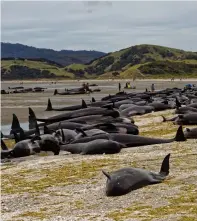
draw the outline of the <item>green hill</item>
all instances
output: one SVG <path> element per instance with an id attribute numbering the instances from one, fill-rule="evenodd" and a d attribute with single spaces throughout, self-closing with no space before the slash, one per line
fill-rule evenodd
<path id="1" fill-rule="evenodd" d="M 51 64 L 46 61 L 13 60 L 2 61 L 2 74 L 3 79 L 10 79 L 14 77 L 14 79 L 23 77 L 23 79 L 32 77 L 43 78 L 43 72 L 45 76 L 44 78 L 60 76 L 70 78 L 97 78 L 101 79 L 110 78 L 158 78 L 181 77 L 197 77 L 197 52 L 192 52 L 171 48 L 153 45 L 147 45 L 137 45 L 111 53 L 94 60 L 88 64 L 74 64 L 64 67 L 60 67 L 55 64 Z M 35 68 L 37 70 L 37 74 L 33 74 Z"/>
<path id="2" fill-rule="evenodd" d="M 139 77 L 163 77 L 180 76 L 197 77 L 197 52 L 189 52 L 182 50 L 160 46 L 152 45 L 136 45 L 107 55 L 101 58 L 95 60 L 84 69 L 86 73 L 99 75 L 99 78 L 111 77 L 114 76 L 124 78 L 133 77 L 137 75 Z"/>
<path id="3" fill-rule="evenodd" d="M 1 63 L 1 76 L 2 80 L 10 80 L 19 79 L 23 80 L 28 79 L 49 78 L 73 78 L 75 77 L 73 73 L 70 73 L 63 68 L 60 67 L 56 65 L 48 64 L 48 62 L 35 61 L 24 59 L 16 59 L 14 60 L 2 60 Z"/>

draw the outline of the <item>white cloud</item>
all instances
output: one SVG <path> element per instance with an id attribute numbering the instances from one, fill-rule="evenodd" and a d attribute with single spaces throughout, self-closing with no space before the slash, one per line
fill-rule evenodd
<path id="1" fill-rule="evenodd" d="M 197 43 L 196 39 L 197 33 L 197 2 L 127 2 L 116 2 L 96 1 L 92 2 L 88 1 L 84 2 L 80 1 L 25 1 L 18 2 L 14 1 L 4 1 L 1 6 L 2 8 L 2 25 L 1 40 L 4 42 L 21 43 L 39 47 L 51 48 L 59 50 L 64 49 L 74 49 L 99 50 L 108 52 L 118 50 L 122 48 L 137 44 L 158 44 L 188 50 L 197 51 Z"/>

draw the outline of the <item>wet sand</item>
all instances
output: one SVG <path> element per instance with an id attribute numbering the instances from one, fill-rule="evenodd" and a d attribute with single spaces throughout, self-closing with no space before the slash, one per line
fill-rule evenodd
<path id="1" fill-rule="evenodd" d="M 89 102 L 93 96 L 97 100 L 98 100 L 107 95 L 115 93 L 118 91 L 118 82 L 122 82 L 122 89 L 123 89 L 127 80 L 115 80 L 111 81 L 107 80 L 91 80 L 91 83 L 95 83 L 99 85 L 91 88 L 100 88 L 102 92 L 96 92 L 89 95 L 71 95 L 73 96 L 58 95 L 54 96 L 53 93 L 55 89 L 62 91 L 66 88 L 71 89 L 69 88 L 80 87 L 83 81 L 60 81 L 55 84 L 51 84 L 51 82 L 46 82 L 26 81 L 21 85 L 16 81 L 3 81 L 1 85 L 2 89 L 8 90 L 8 87 L 22 86 L 26 88 L 31 87 L 46 87 L 47 89 L 45 92 L 41 93 L 9 94 L 1 95 L 1 123 L 2 129 L 5 133 L 5 128 L 8 128 L 12 121 L 12 114 L 15 113 L 18 117 L 20 122 L 24 123 L 28 121 L 28 107 L 31 107 L 35 112 L 38 117 L 46 117 L 55 115 L 62 112 L 56 112 L 52 111 L 48 112 L 45 111 L 47 104 L 48 97 L 50 98 L 53 106 L 56 107 L 61 107 L 78 104 L 80 103 L 82 98 L 86 101 Z M 197 79 L 190 80 L 186 80 L 178 81 L 171 82 L 170 80 L 138 80 L 134 82 L 130 80 L 132 86 L 136 86 L 136 90 L 124 90 L 128 92 L 143 91 L 147 88 L 150 89 L 151 84 L 155 83 L 156 90 L 164 89 L 167 87 L 176 87 L 183 88 L 185 84 L 190 83 L 197 84 Z M 90 82 L 90 80 L 87 81 Z"/>

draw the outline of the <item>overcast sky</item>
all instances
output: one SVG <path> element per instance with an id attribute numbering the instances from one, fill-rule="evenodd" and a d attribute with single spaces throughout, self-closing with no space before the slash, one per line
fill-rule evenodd
<path id="1" fill-rule="evenodd" d="M 46 48 L 51 48 L 57 50 L 65 49 L 80 50 L 97 50 L 107 52 L 115 51 L 127 47 L 138 44 L 153 44 L 166 46 L 188 50 L 197 51 L 197 2 L 160 2 L 156 1 L 148 2 L 120 1 L 102 2 L 96 1 L 92 2 L 74 1 L 17 1 L 3 1 L 1 4 L 1 42 L 20 43 L 37 47 Z"/>

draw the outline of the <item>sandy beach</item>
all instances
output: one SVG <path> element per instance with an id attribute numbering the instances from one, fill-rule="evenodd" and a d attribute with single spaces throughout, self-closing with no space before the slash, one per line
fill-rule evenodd
<path id="1" fill-rule="evenodd" d="M 115 80 L 111 81 L 97 80 L 88 80 L 88 82 L 95 83 L 99 85 L 93 88 L 100 88 L 102 92 L 93 93 L 89 95 L 75 95 L 71 96 L 59 95 L 54 96 L 53 94 L 55 89 L 58 89 L 58 91 L 64 91 L 66 87 L 68 89 L 82 86 L 82 81 L 58 81 L 55 85 L 48 81 L 41 81 L 37 82 L 31 81 L 25 81 L 22 86 L 26 88 L 38 86 L 47 88 L 44 93 L 33 93 L 15 94 L 11 94 L 1 95 L 1 126 L 7 125 L 6 127 L 8 128 L 12 121 L 12 114 L 15 113 L 18 117 L 21 123 L 26 123 L 28 120 L 28 107 L 31 107 L 35 112 L 37 116 L 42 117 L 46 117 L 51 116 L 57 114 L 57 112 L 47 112 L 45 111 L 48 99 L 49 97 L 54 107 L 60 107 L 67 106 L 73 104 L 80 104 L 82 97 L 85 101 L 89 102 L 93 96 L 97 100 L 98 100 L 107 95 L 115 93 L 118 91 L 118 82 L 121 82 L 122 86 L 122 90 L 124 88 L 126 81 L 130 81 L 132 86 L 136 86 L 136 90 L 130 90 L 124 89 L 125 91 L 130 92 L 141 91 L 145 91 L 146 88 L 150 89 L 151 84 L 155 83 L 156 90 L 164 89 L 167 87 L 178 87 L 182 88 L 188 83 L 197 84 L 197 79 L 188 80 L 184 79 L 182 81 L 160 80 L 138 80 L 134 82 L 131 80 Z M 17 81 L 3 81 L 1 84 L 1 88 L 6 90 L 10 87 L 21 86 Z M 1 130 L 5 131 L 3 126 Z"/>
<path id="2" fill-rule="evenodd" d="M 197 154 L 196 147 L 196 140 L 188 140 L 187 142 L 178 143 L 160 144 L 126 149 L 122 150 L 121 153 L 113 155 L 81 156 L 62 153 L 58 156 L 49 155 L 32 156 L 15 160 L 7 163 L 1 166 L 2 192 L 1 190 L 2 206 L 2 220 L 7 221 L 15 220 L 16 221 L 64 221 L 68 220 L 89 221 L 87 220 L 104 221 L 165 221 L 196 220 L 197 210 L 197 198 L 196 200 L 197 187 L 196 178 L 197 180 L 196 161 Z M 104 177 L 101 171 L 103 169 L 109 172 L 124 167 L 137 167 L 157 172 L 160 168 L 162 160 L 169 153 L 171 153 L 170 164 L 170 173 L 167 179 L 163 183 L 142 188 L 120 197 L 105 197 L 105 191 L 106 177 Z M 178 127 L 169 122 L 162 123 L 161 114 L 167 116 L 172 116 L 172 110 L 153 113 L 135 117 L 136 124 L 139 126 L 140 134 L 145 136 L 154 137 L 173 138 Z"/>

